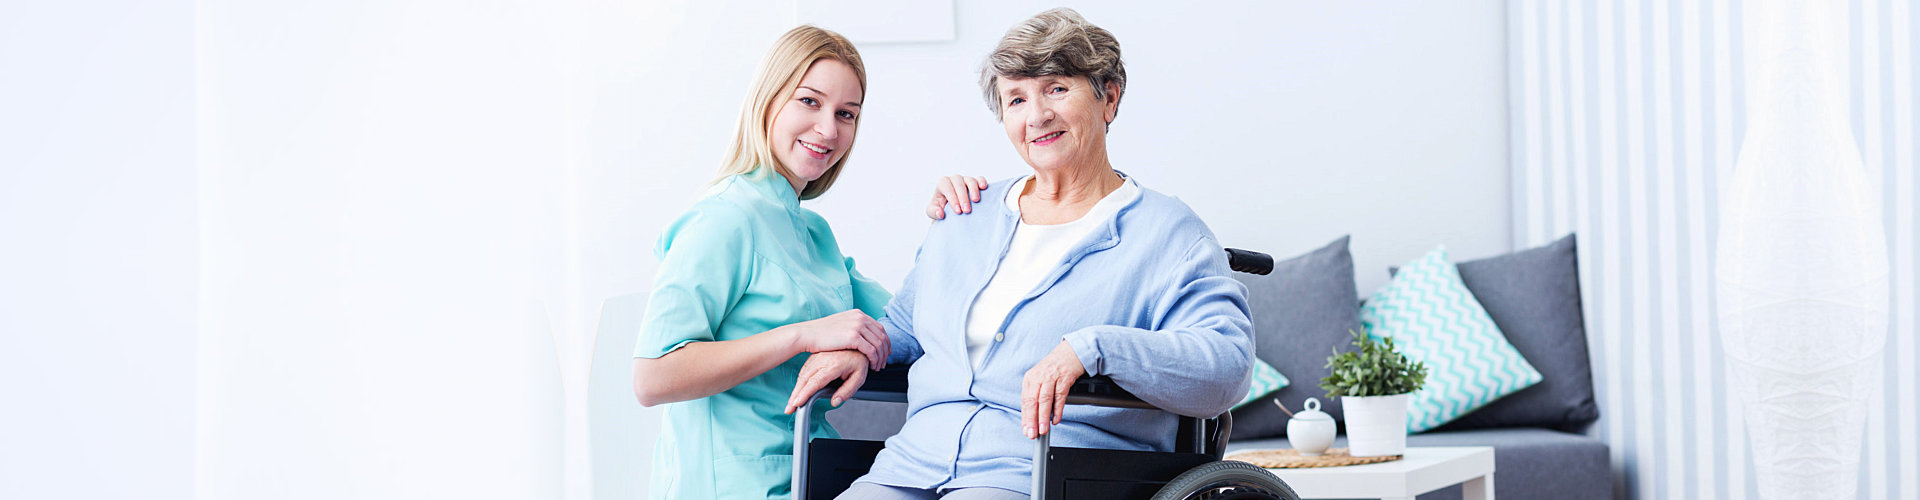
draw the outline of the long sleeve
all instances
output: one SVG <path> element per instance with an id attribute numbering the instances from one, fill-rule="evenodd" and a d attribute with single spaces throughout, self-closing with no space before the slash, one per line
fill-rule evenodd
<path id="1" fill-rule="evenodd" d="M 1211 417 L 1223 413 L 1245 396 L 1250 384 L 1252 352 L 1252 326 L 1244 285 L 1228 276 L 1229 271 L 1223 250 L 1210 238 L 1202 238 L 1192 244 L 1172 270 L 1171 281 L 1160 301 L 1155 330 L 1114 326 L 1089 326 L 1070 333 L 1065 337 L 1090 375 L 1106 375 L 1143 400 L 1163 409 L 1186 416 Z"/>
<path id="2" fill-rule="evenodd" d="M 892 365 L 915 362 L 926 352 L 920 348 L 920 339 L 913 334 L 913 308 L 920 269 L 918 255 L 915 255 L 913 270 L 907 272 L 907 279 L 900 283 L 900 293 L 894 294 L 893 299 L 887 302 L 886 316 L 879 318 L 880 325 L 887 328 L 887 341 L 893 344 L 893 352 L 887 356 L 887 364 Z"/>

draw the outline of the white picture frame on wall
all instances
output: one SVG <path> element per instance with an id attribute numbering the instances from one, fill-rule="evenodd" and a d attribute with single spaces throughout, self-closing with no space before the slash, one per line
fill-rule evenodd
<path id="1" fill-rule="evenodd" d="M 953 0 L 901 1 L 869 0 L 796 0 L 796 18 L 798 24 L 811 24 L 838 32 L 856 43 L 891 43 L 946 42 L 955 40 Z"/>

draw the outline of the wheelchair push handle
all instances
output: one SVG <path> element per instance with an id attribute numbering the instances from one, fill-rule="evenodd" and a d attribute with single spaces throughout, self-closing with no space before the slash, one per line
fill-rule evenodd
<path id="1" fill-rule="evenodd" d="M 1225 250 L 1229 257 L 1229 265 L 1233 271 L 1258 275 L 1267 275 L 1272 271 L 1275 261 L 1269 254 L 1234 248 L 1226 248 Z"/>

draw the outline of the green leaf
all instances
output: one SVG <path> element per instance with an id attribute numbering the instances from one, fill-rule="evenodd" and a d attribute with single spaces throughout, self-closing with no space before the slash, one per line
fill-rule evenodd
<path id="1" fill-rule="evenodd" d="M 1352 330 L 1354 351 L 1341 352 L 1336 348 L 1326 364 L 1330 374 L 1321 380 L 1320 387 L 1327 392 L 1328 397 L 1355 396 L 1380 396 L 1402 394 L 1415 391 L 1424 386 L 1427 371 L 1425 364 L 1414 361 L 1397 351 L 1393 338 L 1387 337 L 1375 342 L 1362 332 Z"/>

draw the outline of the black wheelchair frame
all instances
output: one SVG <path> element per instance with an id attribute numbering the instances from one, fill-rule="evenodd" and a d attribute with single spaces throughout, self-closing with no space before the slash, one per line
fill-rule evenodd
<path id="1" fill-rule="evenodd" d="M 1051 446 L 1048 434 L 1034 439 L 1032 484 L 1035 498 L 1055 499 L 1196 498 L 1239 498 L 1294 499 L 1299 498 L 1280 480 L 1249 464 L 1221 461 L 1232 428 L 1230 412 L 1212 418 L 1178 417 L 1175 449 L 1169 453 Z M 832 499 L 868 471 L 884 442 L 843 439 L 810 439 L 811 412 L 796 411 L 792 490 L 797 500 Z M 1083 377 L 1072 386 L 1066 404 L 1158 410 L 1107 377 Z M 853 399 L 906 403 L 909 365 L 897 365 L 870 374 Z M 1254 274 L 1266 274 L 1272 270 L 1273 258 L 1261 253 L 1228 248 L 1231 269 Z M 840 386 L 837 382 L 813 395 L 810 400 L 829 396 Z"/>

